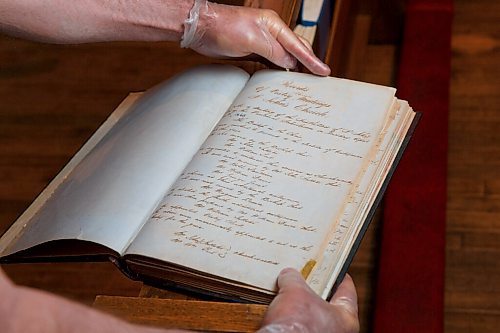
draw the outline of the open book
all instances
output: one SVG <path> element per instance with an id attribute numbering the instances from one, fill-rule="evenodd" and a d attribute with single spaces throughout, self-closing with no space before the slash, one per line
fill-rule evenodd
<path id="1" fill-rule="evenodd" d="M 259 71 L 251 77 L 239 68 L 221 65 L 210 65 L 195 68 L 179 75 L 143 94 L 130 94 L 0 240 L 1 262 L 29 262 L 45 260 L 93 260 L 109 258 L 129 276 L 238 300 L 268 303 L 276 293 L 276 278 L 282 268 L 294 267 L 302 271 L 310 286 L 324 298 L 328 297 L 336 281 L 343 277 L 384 188 L 395 162 L 407 141 L 417 118 L 407 102 L 396 99 L 393 88 L 335 78 L 272 70 Z"/>

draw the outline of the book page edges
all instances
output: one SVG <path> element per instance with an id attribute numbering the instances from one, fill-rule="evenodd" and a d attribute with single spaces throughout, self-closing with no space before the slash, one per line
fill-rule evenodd
<path id="1" fill-rule="evenodd" d="M 406 102 L 407 115 L 403 117 L 402 123 L 396 133 L 396 137 L 403 135 L 399 141 L 397 138 L 392 147 L 387 147 L 387 152 L 393 152 L 384 157 L 382 155 L 382 161 L 378 167 L 381 171 L 375 171 L 374 177 L 369 188 L 365 189 L 366 193 L 370 193 L 367 201 L 365 208 L 359 207 L 363 210 L 357 212 L 352 221 L 364 221 L 361 223 L 354 223 L 348 232 L 348 237 L 345 238 L 343 248 L 349 251 L 341 251 L 338 261 L 342 266 L 335 265 L 329 270 L 330 274 L 325 287 L 322 292 L 322 297 L 326 297 L 331 291 L 336 289 L 337 284 L 341 282 L 350 265 L 347 264 L 351 262 L 370 223 L 383 196 L 384 191 L 390 179 L 390 175 L 391 170 L 395 170 L 397 162 L 396 158 L 401 150 L 415 114 Z M 346 267 L 346 272 L 340 273 Z M 359 238 L 359 244 L 355 244 Z M 387 161 L 383 162 L 384 158 Z"/>
<path id="2" fill-rule="evenodd" d="M 320 296 L 324 299 L 330 300 L 337 288 L 343 280 L 355 256 L 365 234 L 370 224 L 373 219 L 377 209 L 380 205 L 386 191 L 393 175 L 410 141 L 422 115 L 420 112 L 414 112 L 413 118 L 404 138 L 403 139 L 387 173 L 364 221 L 346 258 L 339 273 L 335 278 L 333 275 Z"/>
<path id="3" fill-rule="evenodd" d="M 57 175 L 38 196 L 19 218 L 17 219 L 0 239 L 0 256 L 5 256 L 11 254 L 9 251 L 14 242 L 21 236 L 32 218 L 52 195 L 74 169 L 114 126 L 114 125 L 132 109 L 132 107 L 143 93 L 130 93 L 119 105 L 91 137 L 80 149 Z"/>
<path id="4" fill-rule="evenodd" d="M 351 197 L 353 197 L 358 188 L 358 187 L 366 173 L 368 166 L 376 155 L 380 145 L 398 109 L 398 101 L 396 97 L 393 97 L 390 107 L 388 107 L 385 118 L 378 131 L 379 135 L 377 139 L 373 142 L 373 145 L 368 153 L 364 158 L 362 165 L 349 192 L 346 196 L 342 205 L 341 205 L 337 215 L 332 221 L 330 229 L 327 235 L 324 239 L 319 249 L 317 260 L 319 264 L 315 266 L 315 271 L 322 269 L 324 266 L 324 262 L 325 258 L 323 254 L 327 251 L 328 245 L 333 238 L 336 230 L 339 228 L 341 217 L 347 209 Z M 336 266 L 333 262 L 329 262 L 333 269 L 327 271 L 333 273 Z"/>

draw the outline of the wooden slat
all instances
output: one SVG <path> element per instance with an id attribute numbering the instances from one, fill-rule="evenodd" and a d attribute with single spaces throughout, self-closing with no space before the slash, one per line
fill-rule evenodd
<path id="1" fill-rule="evenodd" d="M 461 311 L 453 311 L 449 310 L 445 312 L 446 319 L 445 324 L 445 332 L 455 333 L 470 332 L 489 332 L 494 333 L 498 331 L 498 327 L 499 322 L 498 318 L 500 315 L 497 311 L 492 312 L 485 310 L 473 311 L 475 310 Z"/>
<path id="2" fill-rule="evenodd" d="M 366 82 L 390 86 L 395 86 L 395 78 L 397 58 L 397 51 L 398 49 L 395 45 L 385 44 L 383 45 L 369 45 L 366 50 L 366 52 L 362 61 L 363 64 L 361 80 Z"/>
<path id="3" fill-rule="evenodd" d="M 487 232 L 490 230 L 498 230 L 500 227 L 499 213 L 494 211 L 490 212 L 486 211 L 448 210 L 447 213 L 447 224 L 449 230 L 461 229 L 469 230 L 467 229 L 481 230 Z"/>
<path id="4" fill-rule="evenodd" d="M 362 80 L 363 70 L 365 66 L 364 60 L 366 56 L 366 49 L 368 45 L 371 23 L 371 16 L 367 15 L 363 15 L 356 15 L 350 43 L 349 57 L 347 61 L 344 76 L 347 78 L 355 80 Z"/>
<path id="5" fill-rule="evenodd" d="M 349 49 L 351 35 L 354 22 L 354 3 L 350 0 L 337 0 L 335 4 L 333 16 L 325 59 L 325 62 L 329 65 L 332 70 L 332 76 L 345 77 L 349 55 L 344 51 Z"/>
<path id="6" fill-rule="evenodd" d="M 455 309 L 465 308 L 470 309 L 487 309 L 490 311 L 494 311 L 498 314 L 500 314 L 500 291 L 483 291 L 481 292 L 477 291 L 471 292 L 467 290 L 463 291 L 458 291 L 448 292 L 445 294 L 446 298 L 445 305 L 451 312 Z"/>
<path id="7" fill-rule="evenodd" d="M 17 284 L 41 289 L 90 305 L 92 304 L 96 296 L 100 294 L 112 295 L 133 296 L 138 295 L 142 283 L 131 280 L 124 276 L 114 265 L 109 262 L 103 262 L 101 263 L 60 263 L 18 264 L 2 265 L 2 268 Z"/>
<path id="8" fill-rule="evenodd" d="M 95 301 L 94 307 L 134 323 L 151 325 L 166 328 L 176 328 L 198 330 L 213 332 L 252 332 L 258 329 L 267 309 L 264 305 L 230 303 L 197 301 L 189 300 L 130 297 L 104 296 L 98 296 Z"/>
<path id="9" fill-rule="evenodd" d="M 500 279 L 500 273 L 491 271 L 487 272 L 484 272 L 476 267 L 469 267 L 465 264 L 452 267 L 448 264 L 447 268 L 446 287 L 446 292 L 450 294 L 455 292 L 459 293 L 463 292 L 467 292 L 471 294 L 477 293 L 481 293 L 487 297 L 483 299 L 484 303 L 486 304 L 494 300 L 494 293 L 500 292 L 500 286 L 498 286 L 498 282 Z M 458 301 L 455 305 L 466 310 L 466 307 L 462 307 Z M 493 293 L 488 296 L 488 292 Z M 487 309 L 487 306 L 482 308 Z"/>

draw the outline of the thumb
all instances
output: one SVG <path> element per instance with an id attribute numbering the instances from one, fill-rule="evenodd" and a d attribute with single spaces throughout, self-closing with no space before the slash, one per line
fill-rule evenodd
<path id="1" fill-rule="evenodd" d="M 284 268 L 280 273 L 277 280 L 279 291 L 280 293 L 289 289 L 293 289 L 297 288 L 302 289 L 307 289 L 309 288 L 301 274 L 295 269 L 291 268 Z"/>
<path id="2" fill-rule="evenodd" d="M 357 295 L 354 283 L 350 275 L 346 274 L 342 282 L 339 286 L 335 293 L 329 303 L 351 314 L 355 314 L 357 317 L 358 310 Z"/>

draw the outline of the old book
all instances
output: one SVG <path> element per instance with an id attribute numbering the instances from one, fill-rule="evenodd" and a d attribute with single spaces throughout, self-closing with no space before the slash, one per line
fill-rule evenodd
<path id="1" fill-rule="evenodd" d="M 311 287 L 324 298 L 328 298 L 335 283 L 343 277 L 397 160 L 408 139 L 417 117 L 407 103 L 397 99 L 393 88 L 329 77 L 318 77 L 306 74 L 271 70 L 259 71 L 251 77 L 239 68 L 221 65 L 195 67 L 142 94 L 132 94 L 124 101 L 2 237 L 0 243 L 1 263 L 18 262 L 110 259 L 130 277 L 232 299 L 266 303 L 276 294 L 276 276 L 283 267 L 294 267 L 302 271 Z"/>

